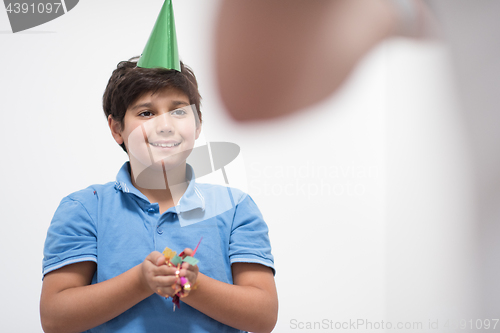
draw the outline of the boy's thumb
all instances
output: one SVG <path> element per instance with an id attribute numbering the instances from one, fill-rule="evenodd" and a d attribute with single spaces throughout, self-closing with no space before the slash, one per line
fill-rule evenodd
<path id="1" fill-rule="evenodd" d="M 154 261 L 157 266 L 160 266 L 165 264 L 166 263 L 165 256 L 164 258 L 163 254 L 160 253 L 156 254 L 158 255 L 155 261 Z"/>

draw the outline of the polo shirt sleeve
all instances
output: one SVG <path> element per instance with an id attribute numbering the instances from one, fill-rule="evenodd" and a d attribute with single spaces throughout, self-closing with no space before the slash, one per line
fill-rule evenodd
<path id="1" fill-rule="evenodd" d="M 236 205 L 229 245 L 229 258 L 231 264 L 238 262 L 247 263 L 257 263 L 271 268 L 275 274 L 274 263 L 274 259 L 271 253 L 271 247 L 269 238 L 267 225 L 263 219 L 262 215 L 256 204 L 249 195 L 244 195 L 243 199 Z"/>
<path id="2" fill-rule="evenodd" d="M 84 200 L 70 195 L 62 200 L 54 215 L 48 230 L 44 248 L 44 256 L 42 266 L 43 276 L 50 272 L 67 265 L 79 262 L 88 261 L 97 262 L 97 231 L 94 219 L 89 212 L 89 203 L 97 200 L 87 195 L 88 200 Z"/>

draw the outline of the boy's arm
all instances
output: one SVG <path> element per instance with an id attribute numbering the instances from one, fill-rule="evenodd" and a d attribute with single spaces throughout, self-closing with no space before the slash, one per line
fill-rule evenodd
<path id="1" fill-rule="evenodd" d="M 90 284 L 97 265 L 93 262 L 88 261 L 69 265 L 47 274 L 44 279 L 40 304 L 40 311 L 42 326 L 45 332 L 81 332 L 99 325 L 115 317 L 151 294 L 149 290 L 145 289 L 139 278 L 140 266 L 134 267 L 128 271 L 112 279 L 94 285 Z"/>
<path id="2" fill-rule="evenodd" d="M 211 278 L 198 272 L 198 288 L 190 292 L 182 301 L 220 322 L 238 329 L 254 332 L 271 332 L 277 322 L 278 304 L 277 294 L 272 269 L 263 265 L 250 263 L 233 263 L 232 268 L 234 286 Z"/>
<path id="3" fill-rule="evenodd" d="M 170 286 L 176 282 L 175 268 L 164 266 L 164 257 L 158 252 L 153 252 L 143 262 L 120 275 L 106 281 L 90 285 L 96 269 L 96 263 L 88 261 L 69 265 L 56 270 L 45 275 L 42 290 L 40 305 L 40 311 L 42 326 L 45 332 L 81 332 L 106 322 L 117 316 L 152 294 L 155 289 L 163 286 L 162 291 L 166 293 L 171 293 Z"/>

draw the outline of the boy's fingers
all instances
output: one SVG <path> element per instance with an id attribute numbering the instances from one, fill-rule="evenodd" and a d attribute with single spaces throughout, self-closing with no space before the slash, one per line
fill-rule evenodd
<path id="1" fill-rule="evenodd" d="M 159 276 L 155 277 L 154 282 L 157 286 L 157 288 L 167 288 L 177 283 L 177 278 L 174 276 L 171 275 L 167 276 Z"/>
<path id="2" fill-rule="evenodd" d="M 163 255 L 161 253 L 157 251 L 153 251 L 146 257 L 146 261 L 147 260 L 155 264 L 156 264 L 157 261 L 159 257 L 163 257 Z"/>
<path id="3" fill-rule="evenodd" d="M 192 272 L 196 272 L 198 267 L 196 266 L 197 265 L 193 266 L 188 263 L 183 263 L 183 265 L 181 267 L 181 272 L 185 273 L 183 274 L 185 275 L 188 271 Z M 181 275 L 183 275 L 182 273 Z"/>
<path id="4" fill-rule="evenodd" d="M 191 266 L 193 265 L 189 265 L 187 269 L 195 274 L 198 274 L 199 270 L 199 267 L 197 265 Z"/>
<path id="5" fill-rule="evenodd" d="M 189 248 L 185 248 L 183 252 L 182 253 L 187 256 L 191 256 L 193 252 L 193 250 Z"/>
<path id="6" fill-rule="evenodd" d="M 162 266 L 157 266 L 153 271 L 153 275 L 156 276 L 175 276 L 176 270 L 178 270 L 174 267 L 169 267 L 165 265 L 160 265 Z"/>
<path id="7" fill-rule="evenodd" d="M 160 253 L 159 252 L 157 253 L 161 255 L 156 258 L 156 262 L 155 262 L 157 266 L 165 265 L 166 264 L 166 260 L 164 256 Z"/>
<path id="8" fill-rule="evenodd" d="M 154 290 L 159 295 L 164 297 L 168 297 L 173 295 L 179 291 L 181 290 L 181 285 L 180 285 L 177 277 L 173 276 L 161 276 L 163 277 L 159 277 L 155 278 L 155 282 L 156 286 Z"/>
<path id="9" fill-rule="evenodd" d="M 163 297 L 171 297 L 174 293 L 174 289 L 171 287 L 157 287 L 155 291 L 157 294 Z"/>

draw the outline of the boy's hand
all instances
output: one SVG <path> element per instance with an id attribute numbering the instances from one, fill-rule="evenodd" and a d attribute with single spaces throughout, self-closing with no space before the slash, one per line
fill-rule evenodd
<path id="1" fill-rule="evenodd" d="M 187 262 L 183 262 L 185 263 L 182 263 L 181 269 L 178 276 L 187 278 L 191 288 L 193 288 L 196 284 L 199 269 L 197 265 L 193 266 L 187 263 Z M 193 250 L 189 248 L 186 248 L 182 253 L 186 256 L 192 256 Z M 189 290 L 185 290 L 185 295 L 186 297 L 189 292 Z M 180 281 L 176 281 L 178 282 L 177 286 L 180 287 Z"/>
<path id="2" fill-rule="evenodd" d="M 176 276 L 177 267 L 170 267 L 166 265 L 165 258 L 160 252 L 154 251 L 148 255 L 141 265 L 142 277 L 143 285 L 159 295 L 164 297 L 173 296 L 175 293 L 174 287 L 177 283 L 178 278 Z"/>
<path id="3" fill-rule="evenodd" d="M 166 265 L 165 257 L 159 251 L 154 251 L 148 255 L 142 264 L 142 278 L 143 284 L 153 292 L 163 297 L 173 297 L 181 288 L 181 284 L 180 277 L 186 277 L 191 287 L 191 288 L 196 284 L 197 276 L 199 271 L 197 265 L 193 266 L 187 263 L 183 263 L 180 270 L 178 272 L 176 267 L 170 267 Z M 194 250 L 187 248 L 183 251 L 185 255 L 191 255 Z"/>

